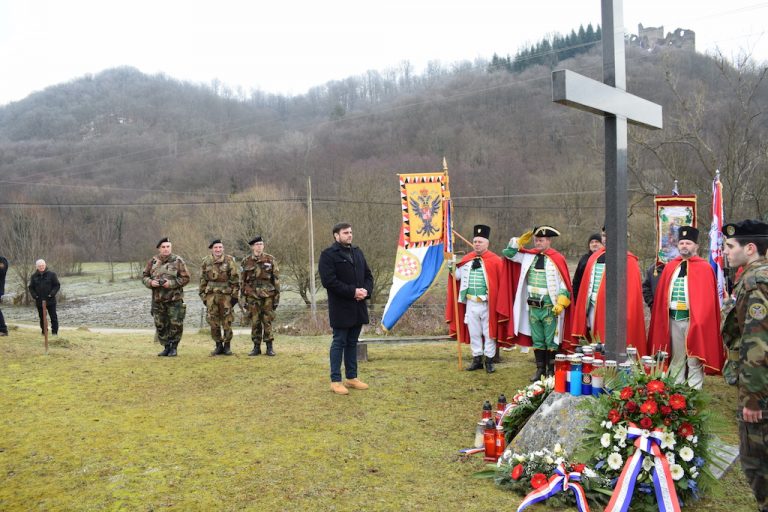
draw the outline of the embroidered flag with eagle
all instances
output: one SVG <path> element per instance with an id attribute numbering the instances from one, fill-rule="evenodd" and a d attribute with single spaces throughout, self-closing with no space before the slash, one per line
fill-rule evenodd
<path id="1" fill-rule="evenodd" d="M 452 252 L 452 240 L 450 202 L 447 172 L 417 174 L 399 174 L 402 222 L 393 278 L 393 282 L 381 322 L 383 328 L 388 331 L 393 328 L 408 308 L 429 289 L 442 269 L 445 259 L 445 254 Z"/>

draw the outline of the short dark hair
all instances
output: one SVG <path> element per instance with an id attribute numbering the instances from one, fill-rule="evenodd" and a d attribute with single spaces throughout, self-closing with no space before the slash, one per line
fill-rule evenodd
<path id="1" fill-rule="evenodd" d="M 334 234 L 334 235 L 339 233 L 340 231 L 344 229 L 350 228 L 353 226 L 349 223 L 345 222 L 341 222 L 334 225 L 332 233 Z"/>
<path id="2" fill-rule="evenodd" d="M 752 243 L 757 247 L 757 251 L 760 255 L 764 255 L 768 249 L 768 239 L 763 236 L 757 236 L 753 237 L 749 236 L 737 236 L 735 237 L 731 237 L 735 240 L 742 246 Z"/>

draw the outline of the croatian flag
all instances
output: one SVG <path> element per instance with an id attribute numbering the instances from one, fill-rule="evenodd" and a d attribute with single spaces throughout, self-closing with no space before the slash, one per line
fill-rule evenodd
<path id="1" fill-rule="evenodd" d="M 446 252 L 452 248 L 451 235 L 450 198 L 448 194 L 448 185 L 447 172 L 439 173 L 411 174 L 399 174 L 402 217 L 402 221 L 392 285 L 381 322 L 382 327 L 387 331 L 391 330 L 411 305 L 416 301 L 432 286 L 444 265 Z"/>
<path id="2" fill-rule="evenodd" d="M 710 253 L 709 262 L 712 267 L 716 277 L 721 308 L 724 300 L 727 298 L 727 292 L 725 284 L 724 267 L 724 263 L 722 251 L 723 241 L 722 231 L 723 221 L 723 209 L 722 186 L 719 177 L 719 171 L 717 171 L 712 187 L 712 220 L 709 234 L 710 244 Z"/>

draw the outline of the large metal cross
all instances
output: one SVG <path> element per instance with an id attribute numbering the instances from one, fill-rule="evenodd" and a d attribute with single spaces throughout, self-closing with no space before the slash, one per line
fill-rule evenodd
<path id="1" fill-rule="evenodd" d="M 627 273 L 626 262 L 627 240 L 627 122 L 653 129 L 662 129 L 662 110 L 660 106 L 626 92 L 626 75 L 622 0 L 602 0 L 603 84 L 568 70 L 554 71 L 552 75 L 553 89 L 553 101 L 605 117 L 605 227 L 607 236 L 606 265 L 606 308 L 605 347 L 607 359 L 622 358 L 626 352 L 626 293 Z"/>

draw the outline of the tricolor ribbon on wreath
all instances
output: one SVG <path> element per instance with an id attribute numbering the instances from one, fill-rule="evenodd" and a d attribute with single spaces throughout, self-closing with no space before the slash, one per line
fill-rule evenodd
<path id="1" fill-rule="evenodd" d="M 537 489 L 527 495 L 516 511 L 519 512 L 531 505 L 547 499 L 560 492 L 573 491 L 576 498 L 576 505 L 579 512 L 588 512 L 590 511 L 586 496 L 583 487 L 578 483 L 581 479 L 581 472 L 575 471 L 567 472 L 563 463 L 559 463 L 554 474 L 548 479 L 548 484 Z"/>
<path id="2" fill-rule="evenodd" d="M 680 512 L 680 507 L 674 483 L 666 456 L 662 455 L 660 446 L 663 429 L 645 430 L 630 422 L 627 438 L 634 441 L 636 449 L 632 457 L 628 459 L 617 482 L 611 499 L 606 507 L 604 512 L 625 512 L 629 509 L 638 475 L 641 469 L 644 457 L 649 456 L 653 457 L 654 466 L 651 470 L 659 512 Z"/>

